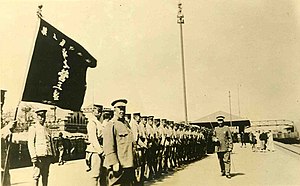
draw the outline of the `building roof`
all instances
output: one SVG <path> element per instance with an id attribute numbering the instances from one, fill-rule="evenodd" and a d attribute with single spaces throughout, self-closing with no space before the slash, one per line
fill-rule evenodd
<path id="1" fill-rule="evenodd" d="M 230 121 L 230 114 L 226 112 L 222 111 L 218 111 L 216 112 L 203 117 L 191 122 L 192 123 L 201 123 L 212 122 L 216 122 L 216 117 L 220 115 L 226 116 L 225 117 L 224 121 Z M 244 118 L 231 114 L 231 120 L 234 121 L 244 121 L 249 119 Z"/>
<path id="2" fill-rule="evenodd" d="M 245 118 L 240 117 L 235 115 L 231 115 L 231 123 L 230 120 L 230 114 L 223 111 L 219 111 L 203 117 L 190 123 L 191 124 L 211 128 L 218 126 L 218 124 L 216 118 L 217 116 L 221 115 L 225 116 L 224 123 L 224 125 L 236 127 L 237 126 L 242 127 L 251 126 L 250 120 Z"/>

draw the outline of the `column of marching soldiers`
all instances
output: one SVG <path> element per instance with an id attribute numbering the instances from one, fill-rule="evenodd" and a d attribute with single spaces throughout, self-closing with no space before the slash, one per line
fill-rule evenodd
<path id="1" fill-rule="evenodd" d="M 128 122 L 133 134 L 137 147 L 136 146 L 135 162 L 136 166 L 135 170 L 136 182 L 141 183 L 155 179 L 157 179 L 163 175 L 173 171 L 178 168 L 197 160 L 201 159 L 206 154 L 207 140 L 208 132 L 206 128 L 202 128 L 198 126 L 181 123 L 177 123 L 173 121 L 165 119 L 154 118 L 154 116 L 143 116 L 139 113 L 133 113 L 131 119 L 131 114 L 126 114 L 124 119 Z M 112 116 L 112 112 L 108 112 L 110 119 Z M 104 110 L 104 114 L 106 115 Z"/>

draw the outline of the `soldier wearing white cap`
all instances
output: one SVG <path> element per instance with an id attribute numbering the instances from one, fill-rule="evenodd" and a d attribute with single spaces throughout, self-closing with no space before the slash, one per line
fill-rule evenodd
<path id="1" fill-rule="evenodd" d="M 138 146 L 139 149 L 139 147 L 142 148 L 147 148 L 147 146 L 144 142 L 140 140 L 140 124 L 141 120 L 140 117 L 141 119 L 140 113 L 133 113 L 133 118 L 130 123 L 130 125 L 134 138 L 135 141 Z"/>
<path id="2" fill-rule="evenodd" d="M 138 153 L 140 158 L 139 159 L 139 163 L 141 168 L 140 171 L 140 177 L 138 181 L 142 184 L 145 178 L 144 173 L 145 173 L 146 163 L 146 152 L 148 148 L 147 144 L 148 144 L 146 128 L 147 120 L 148 117 L 146 116 L 141 116 L 141 120 L 138 126 L 138 137 L 139 135 L 138 144 Z"/>
<path id="3" fill-rule="evenodd" d="M 86 150 L 86 162 L 89 168 L 87 171 L 89 171 L 90 183 L 88 184 L 92 185 L 96 185 L 96 186 L 100 185 L 100 182 L 104 182 L 104 181 L 100 179 L 106 179 L 102 177 L 99 175 L 103 174 L 103 167 L 104 155 L 103 146 L 100 142 L 102 137 L 102 132 L 100 119 L 102 115 L 103 107 L 102 105 L 98 105 L 94 104 L 93 107 L 93 113 L 87 113 L 85 114 L 88 119 L 87 130 L 88 140 L 88 144 Z"/>
<path id="4" fill-rule="evenodd" d="M 38 186 L 39 184 L 39 178 L 42 177 L 42 184 L 43 186 L 47 186 L 48 184 L 48 179 L 50 164 L 51 164 L 53 160 L 54 152 L 52 141 L 49 129 L 44 126 L 46 118 L 46 114 L 47 110 L 40 109 L 35 112 L 37 114 L 36 123 L 30 127 L 29 126 L 28 135 L 28 147 L 31 158 L 33 165 L 34 172 L 33 177 L 35 181 L 35 185 Z"/>
<path id="5" fill-rule="evenodd" d="M 138 128 L 139 133 L 139 137 L 143 143 L 147 144 L 147 135 L 146 130 L 147 118 L 149 117 L 145 116 L 142 116 L 141 119 L 141 123 L 139 125 L 139 130 Z"/>
<path id="6" fill-rule="evenodd" d="M 150 180 L 154 178 L 154 174 L 156 173 L 156 170 L 154 162 L 155 152 L 155 142 L 154 135 L 153 122 L 154 116 L 148 116 L 148 122 L 147 120 L 146 130 L 148 145 L 148 150 L 146 152 L 146 159 L 149 169 L 149 175 L 148 179 Z"/>
<path id="7" fill-rule="evenodd" d="M 132 130 L 133 136 L 134 134 L 134 140 L 137 142 L 138 141 L 139 133 L 138 129 L 140 121 L 140 113 L 133 113 L 133 118 L 130 123 L 130 126 Z"/>
<path id="8" fill-rule="evenodd" d="M 230 130 L 228 126 L 224 126 L 224 116 L 217 116 L 216 118 L 218 122 L 219 126 L 215 128 L 213 136 L 213 141 L 215 142 L 216 146 L 217 153 L 220 165 L 222 176 L 225 176 L 230 179 L 231 178 L 230 171 L 231 162 L 230 159 L 230 155 L 232 151 L 233 147 L 232 135 Z"/>
<path id="9" fill-rule="evenodd" d="M 165 130 L 163 125 L 165 121 L 165 119 L 158 119 L 156 123 L 157 129 L 158 145 L 158 153 L 157 157 L 158 165 L 158 176 L 162 173 L 163 169 L 163 163 L 164 159 L 163 154 L 165 150 Z"/>
<path id="10" fill-rule="evenodd" d="M 106 156 L 105 158 L 104 165 L 108 168 L 109 172 L 108 177 L 109 181 L 109 185 L 131 185 L 135 182 L 134 167 L 135 142 L 134 139 L 133 134 L 130 128 L 129 123 L 127 123 L 125 119 L 127 99 L 120 99 L 115 101 L 111 104 L 114 108 L 114 117 L 109 121 L 104 130 L 103 137 L 104 151 Z"/>

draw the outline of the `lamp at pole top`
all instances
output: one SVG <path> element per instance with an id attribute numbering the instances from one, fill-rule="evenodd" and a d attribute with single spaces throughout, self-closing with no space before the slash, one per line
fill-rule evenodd
<path id="1" fill-rule="evenodd" d="M 177 22 L 179 24 L 184 24 L 184 16 L 182 12 L 182 3 L 178 3 L 178 7 L 179 11 L 178 9 Z"/>

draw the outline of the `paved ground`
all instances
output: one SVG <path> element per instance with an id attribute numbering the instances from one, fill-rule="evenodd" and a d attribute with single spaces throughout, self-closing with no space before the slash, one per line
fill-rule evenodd
<path id="1" fill-rule="evenodd" d="M 232 165 L 232 179 L 228 180 L 227 178 L 220 176 L 216 154 L 209 155 L 205 158 L 199 161 L 193 163 L 181 169 L 171 173 L 158 180 L 146 183 L 145 185 L 161 186 L 178 185 L 191 186 L 200 185 L 211 186 L 220 185 L 224 186 L 228 185 L 235 186 L 255 186 L 271 186 L 276 185 L 280 186 L 293 185 L 293 186 L 300 185 L 300 157 L 278 147 L 275 152 L 268 152 L 264 153 L 260 152 L 252 152 L 250 146 L 246 148 L 240 148 L 238 144 L 235 144 L 234 152 L 232 155 L 233 164 Z M 88 173 L 85 172 L 85 167 L 83 159 L 75 161 L 69 162 L 63 166 L 59 166 L 56 164 L 51 166 L 50 175 L 49 186 L 83 186 L 88 185 Z M 12 181 L 12 185 L 19 186 L 29 186 L 33 185 L 31 181 L 31 168 L 22 168 L 20 169 L 11 170 Z"/>

